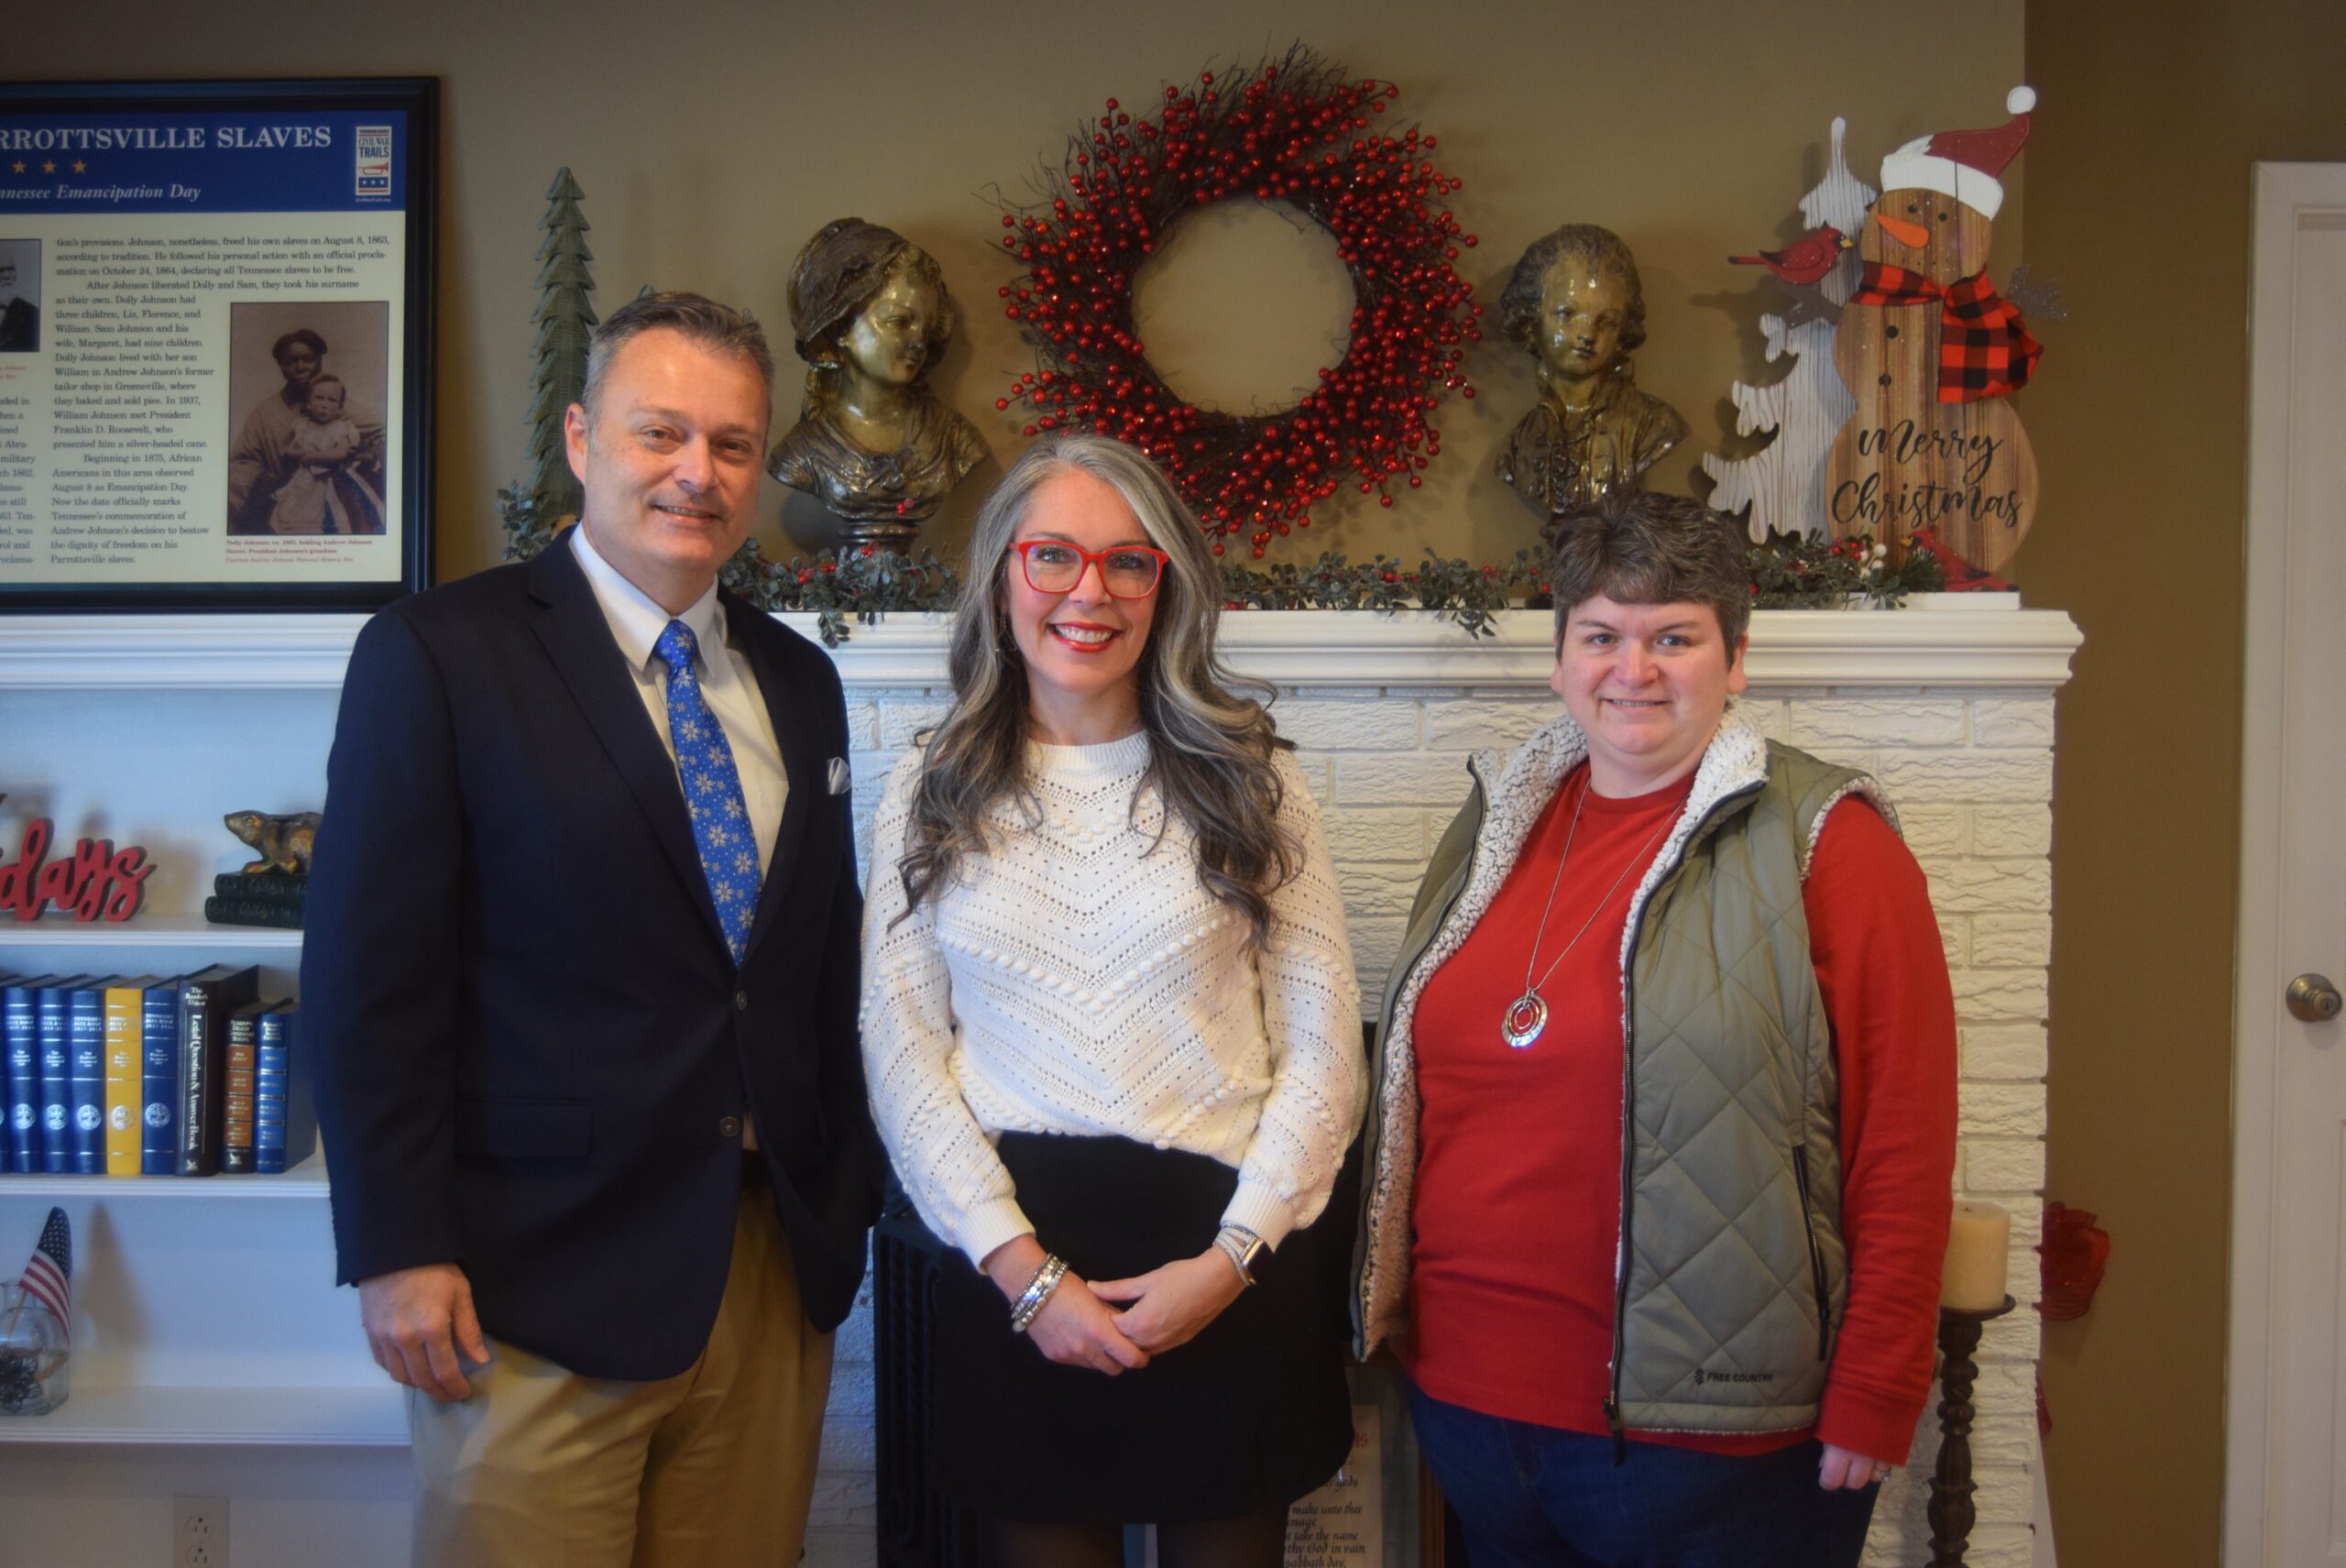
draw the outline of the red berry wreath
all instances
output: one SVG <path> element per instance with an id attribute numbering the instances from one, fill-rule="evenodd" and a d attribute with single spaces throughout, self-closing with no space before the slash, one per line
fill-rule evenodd
<path id="1" fill-rule="evenodd" d="M 1046 205 L 1004 214 L 1003 243 L 1027 269 L 1000 293 L 1047 367 L 1021 375 L 996 406 L 1028 405 L 1027 435 L 1056 428 L 1091 429 L 1139 446 L 1166 469 L 1216 539 L 1246 532 L 1257 558 L 1273 538 L 1309 525 L 1308 509 L 1352 480 L 1390 507 L 1395 478 L 1416 488 L 1441 443 L 1427 419 L 1447 388 L 1475 395 L 1458 367 L 1483 309 L 1453 269 L 1461 247 L 1474 247 L 1442 200 L 1461 184 L 1426 160 L 1437 140 L 1411 126 L 1396 137 L 1368 131 L 1399 90 L 1388 83 L 1355 81 L 1299 47 L 1283 60 L 1166 89 L 1160 111 L 1135 116 L 1109 98 L 1103 115 L 1080 126 Z M 1134 328 L 1132 280 L 1160 237 L 1187 212 L 1238 195 L 1291 203 L 1333 236 L 1356 292 L 1348 351 L 1300 403 L 1274 416 L 1248 416 L 1200 409 L 1177 397 L 1151 367 Z"/>

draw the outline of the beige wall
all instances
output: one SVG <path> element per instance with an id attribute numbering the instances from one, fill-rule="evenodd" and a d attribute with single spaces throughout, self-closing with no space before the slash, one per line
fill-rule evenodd
<path id="1" fill-rule="evenodd" d="M 2087 634 L 2076 677 L 2059 706 L 2048 1196 L 2098 1211 L 2116 1241 L 2107 1285 L 2087 1320 L 2046 1328 L 2044 1380 L 2055 1425 L 2046 1453 L 2064 1563 L 2200 1565 L 2218 1561 L 2231 1139 L 2232 958 L 2236 887 L 2251 162 L 2346 159 L 2346 105 L 2334 76 L 2346 53 L 2346 11 L 2323 0 L 2257 0 L 2219 8 L 2180 0 L 2143 5 L 2062 0 L 2029 10 L 2028 69 L 2044 95 L 2029 189 L 2030 258 L 2066 285 L 2075 320 L 2048 328 L 2042 381 L 2023 404 L 2045 476 L 2042 521 L 2014 566 L 2035 600 L 2069 609 Z"/>
<path id="2" fill-rule="evenodd" d="M 941 367 L 939 389 L 1005 457 L 1022 442 L 992 398 L 1032 357 L 1000 314 L 993 290 L 1007 278 L 992 192 L 1023 192 L 1040 160 L 1109 95 L 1139 104 L 1216 58 L 1243 60 L 1301 37 L 1357 71 L 1401 82 L 1400 109 L 1440 137 L 1440 165 L 1467 181 L 1453 203 L 1482 243 L 1461 265 L 1493 309 L 1507 271 L 1526 242 L 1563 221 L 1602 222 L 1624 234 L 1641 259 L 1651 312 L 1641 383 L 1681 406 L 1696 433 L 1663 477 L 1682 487 L 1698 449 L 1733 428 L 1725 389 L 1738 375 L 1762 376 L 1758 274 L 1723 265 L 1726 253 L 1785 238 L 1831 115 L 1847 114 L 1859 170 L 1915 133 L 1993 121 L 2022 62 L 2019 0 L 1975 5 L 1952 41 L 1939 12 L 1872 3 L 1582 5 L 1321 0 L 1024 10 L 947 4 L 500 5 L 462 0 L 313 7 L 275 21 L 245 5 L 88 0 L 38 10 L 49 31 L 1 67 L 13 76 L 434 73 L 445 83 L 437 543 L 443 578 L 492 564 L 501 544 L 489 503 L 522 469 L 533 249 L 550 175 L 566 162 L 584 186 L 603 305 L 619 303 L 646 280 L 702 289 L 784 324 L 785 271 L 799 244 L 827 219 L 851 213 L 896 227 L 939 257 L 970 326 Z M 1491 453 L 1530 399 L 1523 361 L 1491 336 L 1469 359 L 1481 396 L 1442 411 L 1445 451 L 1423 489 L 1382 513 L 1353 498 L 1325 537 L 1356 557 L 1378 548 L 1502 557 L 1530 539 L 1530 516 L 1488 473 Z M 1266 298 L 1224 300 L 1211 275 L 1185 281 L 1232 323 L 1231 355 L 1254 360 L 1261 325 L 1326 297 L 1305 275 L 1259 279 Z M 785 349 L 785 415 L 797 380 Z"/>

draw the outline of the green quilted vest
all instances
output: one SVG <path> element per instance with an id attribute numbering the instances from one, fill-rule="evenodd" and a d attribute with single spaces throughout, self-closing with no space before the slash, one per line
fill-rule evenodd
<path id="1" fill-rule="evenodd" d="M 1792 1429 L 1814 1421 L 1847 1278 L 1841 1231 L 1836 1067 L 1810 954 L 1802 893 L 1803 858 L 1824 811 L 1867 779 L 1770 741 L 1765 782 L 1717 803 L 1633 920 L 1636 936 L 1624 993 L 1630 1039 L 1625 1090 L 1624 1212 L 1616 1384 L 1621 1420 L 1629 1428 L 1737 1432 Z"/>
<path id="2" fill-rule="evenodd" d="M 1887 806 L 1870 778 L 1752 735 L 1750 774 L 1712 800 L 1690 834 L 1673 830 L 1630 916 L 1634 944 L 1625 979 L 1623 1225 L 1617 1266 L 1615 1422 L 1635 1430 L 1748 1432 L 1791 1430 L 1814 1423 L 1847 1283 L 1840 1213 L 1837 1072 L 1811 957 L 1802 894 L 1804 861 L 1826 811 L 1851 792 Z M 1377 1301 L 1397 1301 L 1407 1257 L 1379 1243 L 1409 1223 L 1408 1170 L 1392 1167 L 1386 1080 L 1401 995 L 1430 948 L 1464 939 L 1453 907 L 1468 880 L 1493 779 L 1478 772 L 1478 789 L 1436 848 L 1384 998 L 1353 1305 L 1356 1346 L 1365 1354 L 1379 1333 Z"/>

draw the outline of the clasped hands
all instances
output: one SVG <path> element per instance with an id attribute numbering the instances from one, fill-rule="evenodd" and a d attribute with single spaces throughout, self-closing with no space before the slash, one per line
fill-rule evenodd
<path id="1" fill-rule="evenodd" d="M 1194 1256 L 1175 1260 L 1140 1276 L 1111 1281 L 1086 1281 L 1069 1272 L 1029 1324 L 1027 1333 L 1047 1358 L 1059 1364 L 1089 1367 L 1113 1376 L 1146 1365 L 1151 1357 L 1186 1343 L 1201 1332 L 1244 1291 L 1244 1285 L 1228 1258 L 1216 1248 Z M 1047 1255 L 1031 1234 L 1000 1245 L 984 1259 L 983 1269 L 1010 1302 L 1018 1300 Z"/>

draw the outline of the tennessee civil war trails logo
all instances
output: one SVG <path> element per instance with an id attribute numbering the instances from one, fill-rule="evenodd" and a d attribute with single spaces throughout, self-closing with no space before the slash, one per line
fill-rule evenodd
<path id="1" fill-rule="evenodd" d="M 362 126 L 356 128 L 355 138 L 356 194 L 360 198 L 389 199 L 392 193 L 392 162 L 393 127 Z"/>

